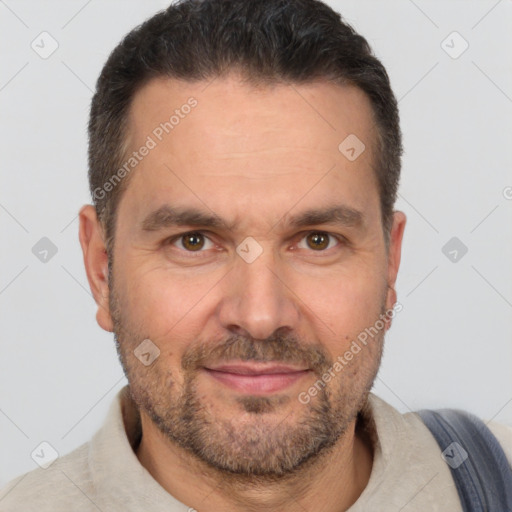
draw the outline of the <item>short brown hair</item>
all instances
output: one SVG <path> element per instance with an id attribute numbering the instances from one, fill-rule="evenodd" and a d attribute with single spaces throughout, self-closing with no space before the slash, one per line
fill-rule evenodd
<path id="1" fill-rule="evenodd" d="M 339 14 L 318 0 L 182 0 L 155 15 L 128 33 L 110 55 L 98 79 L 91 106 L 89 124 L 89 185 L 98 216 L 105 230 L 107 250 L 113 246 L 117 206 L 129 179 L 125 177 L 117 186 L 105 187 L 126 159 L 128 114 L 134 94 L 151 79 L 165 77 L 194 81 L 204 80 L 223 75 L 236 68 L 251 81 L 263 83 L 305 83 L 324 78 L 342 84 L 351 84 L 363 90 L 371 101 L 377 130 L 374 166 L 377 174 L 384 234 L 388 244 L 400 174 L 402 147 L 398 108 L 385 68 L 374 55 L 366 40 L 343 21 Z"/>

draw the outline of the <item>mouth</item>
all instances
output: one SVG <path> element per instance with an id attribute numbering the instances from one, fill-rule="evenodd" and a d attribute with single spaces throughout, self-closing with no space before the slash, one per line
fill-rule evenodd
<path id="1" fill-rule="evenodd" d="M 243 393 L 264 395 L 284 390 L 311 373 L 310 369 L 302 367 L 298 367 L 280 364 L 264 363 L 250 363 L 225 364 L 217 366 L 205 367 L 203 369 L 208 376 L 216 381 L 230 388 Z"/>

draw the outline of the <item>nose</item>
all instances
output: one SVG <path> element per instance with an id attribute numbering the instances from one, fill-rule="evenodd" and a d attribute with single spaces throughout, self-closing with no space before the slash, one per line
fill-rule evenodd
<path id="1" fill-rule="evenodd" d="M 272 255 L 265 252 L 254 261 L 249 263 L 238 257 L 234 269 L 227 275 L 224 284 L 224 293 L 218 307 L 219 320 L 223 328 L 234 334 L 248 336 L 260 340 L 266 339 L 279 329 L 285 331 L 296 330 L 300 318 L 299 301 L 293 292 L 290 285 L 276 264 Z"/>

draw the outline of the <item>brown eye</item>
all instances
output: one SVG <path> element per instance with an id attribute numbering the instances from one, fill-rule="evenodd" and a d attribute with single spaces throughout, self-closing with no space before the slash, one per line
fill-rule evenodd
<path id="1" fill-rule="evenodd" d="M 198 233 L 188 233 L 188 234 L 181 236 L 182 246 L 186 249 L 190 251 L 199 251 L 204 247 L 205 243 L 205 238 L 202 234 Z"/>
<path id="2" fill-rule="evenodd" d="M 330 241 L 330 237 L 327 233 L 319 232 L 314 232 L 307 235 L 306 240 L 308 245 L 311 249 L 318 250 L 323 250 L 329 246 Z"/>

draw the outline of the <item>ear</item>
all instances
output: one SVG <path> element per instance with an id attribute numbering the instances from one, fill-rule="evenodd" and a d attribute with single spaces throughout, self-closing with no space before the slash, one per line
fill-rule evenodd
<path id="1" fill-rule="evenodd" d="M 108 265 L 108 260 L 106 247 L 104 241 L 102 227 L 97 217 L 95 208 L 91 205 L 85 205 L 80 209 L 79 216 L 80 227 L 79 228 L 79 238 L 83 253 L 84 263 L 90 288 L 94 298 L 98 306 L 96 317 L 98 324 L 106 331 L 113 332 L 113 324 L 109 308 Z"/>
<path id="2" fill-rule="evenodd" d="M 393 224 L 391 229 L 388 253 L 387 276 L 388 289 L 386 303 L 386 309 L 390 310 L 397 301 L 397 296 L 395 286 L 401 258 L 402 241 L 406 223 L 406 217 L 404 213 L 400 211 L 395 211 L 393 215 Z M 387 330 L 391 325 L 391 317 L 387 326 Z"/>

